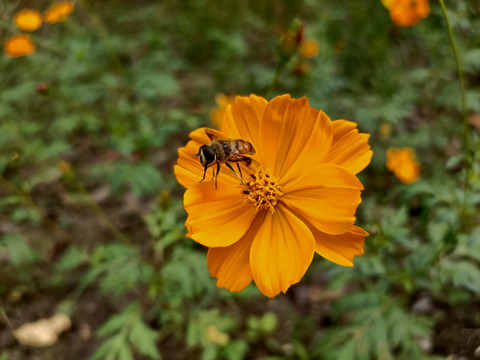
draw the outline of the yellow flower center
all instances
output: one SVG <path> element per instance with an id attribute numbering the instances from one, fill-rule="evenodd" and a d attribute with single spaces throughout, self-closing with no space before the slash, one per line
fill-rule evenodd
<path id="1" fill-rule="evenodd" d="M 246 202 L 252 202 L 256 212 L 266 209 L 270 210 L 272 214 L 275 212 L 275 207 L 283 194 L 279 185 L 277 185 L 278 181 L 278 178 L 270 176 L 267 171 L 261 168 L 257 171 L 250 174 L 252 181 L 246 181 L 245 185 L 247 189 L 242 191 Z"/>

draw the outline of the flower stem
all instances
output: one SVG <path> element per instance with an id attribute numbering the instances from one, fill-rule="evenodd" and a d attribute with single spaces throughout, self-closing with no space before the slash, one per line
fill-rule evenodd
<path id="1" fill-rule="evenodd" d="M 97 203 L 90 193 L 85 187 L 81 181 L 77 178 L 75 172 L 72 170 L 70 173 L 69 179 L 77 188 L 82 194 L 86 196 L 86 200 L 98 217 L 103 223 L 112 233 L 119 240 L 128 246 L 130 243 L 130 239 L 125 235 L 115 226 L 107 215 Z"/>
<path id="2" fill-rule="evenodd" d="M 272 93 L 275 88 L 279 78 L 284 69 L 286 64 L 288 63 L 288 60 L 281 59 L 278 64 L 276 68 L 274 76 L 272 80 L 266 93 L 266 98 L 269 99 Z"/>
<path id="3" fill-rule="evenodd" d="M 0 300 L 0 315 L 5 321 L 8 327 L 12 332 L 14 329 L 9 318 L 5 312 L 3 306 L 3 305 Z"/>
<path id="4" fill-rule="evenodd" d="M 470 186 L 469 181 L 471 176 L 472 162 L 470 151 L 469 127 L 467 118 L 466 97 L 465 88 L 460 55 L 453 32 L 446 7 L 443 0 L 439 0 L 440 5 L 444 16 L 449 34 L 451 44 L 453 51 L 457 69 L 461 93 L 461 98 L 463 121 L 463 135 L 464 141 L 465 163 L 466 168 L 465 175 L 465 184 L 463 193 L 462 214 L 462 221 L 463 223 L 466 213 L 466 208 L 467 198 Z"/>

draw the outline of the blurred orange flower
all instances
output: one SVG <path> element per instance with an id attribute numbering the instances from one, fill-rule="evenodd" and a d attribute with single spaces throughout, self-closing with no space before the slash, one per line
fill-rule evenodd
<path id="1" fill-rule="evenodd" d="M 353 257 L 363 254 L 364 239 L 369 233 L 354 225 L 356 209 L 361 202 L 360 194 L 363 187 L 356 175 L 369 164 L 372 154 L 368 141 L 369 135 L 359 133 L 355 123 L 343 120 L 331 121 L 325 113 L 310 106 L 306 98 L 292 99 L 287 95 L 279 96 L 269 101 L 251 94 L 249 97 L 236 97 L 233 105 L 227 106 L 222 125 L 222 136 L 233 139 L 242 139 L 251 143 L 256 149 L 251 166 L 247 167 L 242 163 L 245 185 L 241 186 L 238 177 L 226 167 L 218 176 L 218 189 L 213 181 L 199 182 L 205 171 L 195 155 L 201 146 L 210 143 L 204 127 L 190 133 L 191 140 L 179 152 L 179 157 L 174 169 L 178 181 L 187 189 L 184 196 L 184 206 L 188 214 L 186 222 L 188 237 L 209 248 L 206 262 L 211 274 L 218 279 L 216 286 L 239 292 L 253 281 L 264 295 L 271 297 L 288 290 L 291 285 L 300 281 L 311 263 L 315 252 L 327 259 L 343 266 L 353 266 Z"/>
<path id="2" fill-rule="evenodd" d="M 386 154 L 387 156 L 386 167 L 395 174 L 395 175 L 402 183 L 407 184 L 413 183 L 417 181 L 419 177 L 420 173 L 420 164 L 416 161 L 415 150 L 409 147 L 403 148 L 389 148 Z"/>
<path id="3" fill-rule="evenodd" d="M 406 27 L 411 26 L 418 24 L 421 19 L 425 18 L 430 14 L 429 0 L 382 0 L 383 5 L 389 10 L 390 15 L 392 19 L 397 25 Z"/>
<path id="4" fill-rule="evenodd" d="M 74 2 L 68 1 L 64 1 L 62 2 L 58 2 L 56 3 L 44 12 L 44 16 L 45 22 L 52 24 L 57 22 L 61 22 L 66 20 L 69 14 L 73 11 L 74 7 Z"/>
<path id="5" fill-rule="evenodd" d="M 281 55 L 288 58 L 296 54 L 298 50 L 303 42 L 304 32 L 304 28 L 303 24 L 298 22 L 294 22 L 290 28 L 281 35 L 280 42 L 279 50 Z"/>
<path id="6" fill-rule="evenodd" d="M 210 113 L 210 117 L 211 123 L 213 128 L 217 129 L 221 129 L 223 117 L 226 109 L 228 105 L 232 104 L 234 97 L 226 95 L 222 93 L 218 93 L 215 97 L 215 101 L 218 107 L 213 108 Z"/>
<path id="7" fill-rule="evenodd" d="M 16 26 L 20 29 L 24 31 L 34 31 L 38 29 L 42 25 L 43 21 L 42 15 L 36 10 L 30 9 L 25 8 L 14 15 L 13 20 Z"/>
<path id="8" fill-rule="evenodd" d="M 293 70 L 294 74 L 299 75 L 305 75 L 310 73 L 311 71 L 311 66 L 308 62 L 304 61 L 298 61 L 295 65 Z"/>
<path id="9" fill-rule="evenodd" d="M 309 58 L 314 57 L 318 54 L 319 50 L 319 45 L 317 41 L 313 39 L 307 39 L 302 43 L 301 48 L 301 56 L 305 58 Z"/>
<path id="10" fill-rule="evenodd" d="M 4 42 L 4 51 L 7 57 L 11 58 L 12 57 L 18 57 L 34 53 L 36 49 L 35 45 L 33 44 L 29 35 L 19 34 L 20 35 L 15 35 L 11 37 Z"/>

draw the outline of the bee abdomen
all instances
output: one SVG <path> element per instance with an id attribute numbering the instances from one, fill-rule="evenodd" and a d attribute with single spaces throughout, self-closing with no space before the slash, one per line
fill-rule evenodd
<path id="1" fill-rule="evenodd" d="M 253 145 L 249 142 L 245 140 L 239 139 L 236 145 L 237 149 L 241 154 L 252 155 L 256 153 L 256 151 Z"/>

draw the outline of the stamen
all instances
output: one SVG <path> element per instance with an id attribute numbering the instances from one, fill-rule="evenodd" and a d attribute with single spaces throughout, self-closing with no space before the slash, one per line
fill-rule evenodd
<path id="1" fill-rule="evenodd" d="M 250 175 L 253 180 L 246 182 L 247 190 L 242 191 L 246 202 L 252 202 L 256 212 L 266 209 L 270 210 L 272 214 L 275 212 L 275 207 L 283 194 L 279 185 L 277 185 L 278 179 L 269 175 L 265 169 L 261 168 L 255 173 L 251 173 Z"/>

